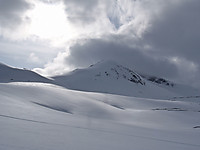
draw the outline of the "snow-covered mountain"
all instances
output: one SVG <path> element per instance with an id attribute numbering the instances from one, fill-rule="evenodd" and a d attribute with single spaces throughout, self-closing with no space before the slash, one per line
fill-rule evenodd
<path id="1" fill-rule="evenodd" d="M 12 68 L 2 64 L 0 66 L 0 150 L 36 150 L 40 149 L 53 150 L 103 150 L 123 150 L 135 149 L 138 150 L 156 150 L 158 149 L 167 150 L 171 149 L 176 150 L 199 150 L 200 146 L 199 141 L 200 136 L 199 132 L 200 126 L 200 120 L 198 119 L 200 114 L 200 104 L 199 97 L 178 97 L 180 92 L 189 91 L 187 86 L 178 85 L 162 79 L 143 76 L 127 68 L 112 62 L 102 62 L 85 69 L 76 70 L 65 76 L 56 77 L 53 82 L 31 71 Z M 169 97 L 177 95 L 175 100 L 140 98 L 138 97 Z M 65 87 L 91 91 L 97 91 L 102 93 L 100 93 L 71 90 L 53 84 L 59 84 Z M 108 93 L 114 93 L 119 95 L 106 94 Z M 126 94 L 132 97 L 121 96 Z M 35 82 L 48 82 L 46 83 L 33 83 Z"/>
<path id="2" fill-rule="evenodd" d="M 154 76 L 147 75 L 141 74 L 142 77 L 147 80 L 158 86 L 174 93 L 178 94 L 179 96 L 175 98 L 182 97 L 191 97 L 200 96 L 200 91 L 197 89 L 191 86 L 182 84 L 178 84 L 162 78 Z"/>
<path id="3" fill-rule="evenodd" d="M 4 64 L 0 63 L 0 83 L 17 82 L 46 82 L 48 83 L 52 81 L 32 71 L 24 69 L 20 69 L 11 67 Z"/>
<path id="4" fill-rule="evenodd" d="M 186 86 L 173 83 L 164 79 L 145 75 L 141 75 L 136 72 L 129 69 L 112 61 L 104 61 L 96 64 L 92 65 L 88 68 L 82 69 L 77 69 L 65 75 L 52 77 L 57 84 L 65 87 L 71 89 L 96 92 L 116 94 L 120 95 L 140 97 L 151 98 L 159 98 L 166 99 L 174 97 L 187 96 L 195 95 L 199 94 L 197 90 L 193 88 Z"/>
<path id="5" fill-rule="evenodd" d="M 176 85 L 172 82 L 165 79 L 154 76 L 140 74 L 141 76 L 149 81 L 153 82 L 154 83 L 161 84 L 159 85 L 171 86 L 172 87 Z"/>
<path id="6" fill-rule="evenodd" d="M 148 98 L 167 99 L 183 97 L 200 96 L 199 91 L 191 87 L 183 85 L 176 84 L 165 79 L 151 76 L 138 74 L 138 73 L 112 61 L 103 61 L 84 69 L 77 69 L 67 74 L 61 76 L 51 77 L 55 80 L 48 79 L 30 70 L 14 68 L 0 63 L 0 83 L 19 82 L 35 82 L 50 83 L 62 86 L 69 89 L 85 91 L 105 93 L 115 94 L 129 96 Z"/>

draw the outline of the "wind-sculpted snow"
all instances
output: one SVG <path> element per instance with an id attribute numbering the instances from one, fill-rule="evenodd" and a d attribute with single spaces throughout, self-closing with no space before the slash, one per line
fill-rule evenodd
<path id="1" fill-rule="evenodd" d="M 19 83 L 0 83 L 0 149 L 5 150 L 34 150 L 38 149 L 59 150 L 103 150 L 117 150 L 128 149 L 145 150 L 143 149 L 153 150 L 158 149 L 167 150 L 171 149 L 176 150 L 200 150 L 199 140 L 200 136 L 199 132 L 200 120 L 198 119 L 200 116 L 200 100 L 196 97 L 192 97 L 197 100 L 191 100 L 192 98 L 186 98 L 170 100 L 139 98 L 99 93 L 74 91 L 50 84 L 36 83 Z"/>

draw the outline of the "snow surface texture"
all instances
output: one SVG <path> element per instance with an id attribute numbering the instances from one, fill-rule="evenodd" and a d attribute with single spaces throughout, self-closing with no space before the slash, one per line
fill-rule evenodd
<path id="1" fill-rule="evenodd" d="M 112 62 L 105 62 L 94 65 L 87 69 L 77 70 L 66 76 L 56 77 L 54 81 L 50 80 L 30 71 L 17 69 L 0 64 L 0 150 L 84 150 L 156 150 L 158 149 L 167 150 L 171 149 L 176 150 L 199 150 L 200 146 L 199 142 L 200 136 L 200 98 L 197 91 L 187 86 L 172 84 L 168 81 L 160 80 L 160 78 L 144 77 L 127 68 Z M 88 91 L 96 91 L 102 93 L 88 92 L 84 92 L 66 89 L 65 87 Z M 119 94 L 117 95 L 107 94 L 102 92 Z M 137 97 L 120 96 L 125 95 L 138 96 Z M 64 86 L 63 87 L 54 85 L 56 84 Z M 35 82 L 44 82 L 42 83 L 33 83 Z"/>
<path id="2" fill-rule="evenodd" d="M 199 101 L 197 102 L 185 99 L 185 101 L 157 100 L 152 99 L 138 98 L 115 95 L 86 92 L 82 92 L 65 89 L 61 87 L 49 84 L 35 83 L 0 83 L 0 148 L 2 150 L 36 150 L 40 149 L 45 150 L 108 150 L 128 150 L 132 149 L 139 150 L 153 150 L 158 149 L 167 150 L 171 149 L 176 150 L 199 150 L 200 129 L 198 127 L 200 124 L 200 106 Z"/>
<path id="3" fill-rule="evenodd" d="M 84 91 L 88 91 L 106 93 L 122 95 L 148 98 L 165 99 L 169 99 L 173 97 L 187 96 L 196 95 L 200 95 L 198 90 L 194 89 L 194 88 L 183 85 L 176 84 L 161 78 L 153 77 L 145 75 L 140 75 L 133 71 L 127 68 L 112 61 L 103 61 L 89 67 L 85 69 L 77 69 L 72 72 L 65 75 L 53 77 L 55 83 L 70 89 L 72 89 Z"/>

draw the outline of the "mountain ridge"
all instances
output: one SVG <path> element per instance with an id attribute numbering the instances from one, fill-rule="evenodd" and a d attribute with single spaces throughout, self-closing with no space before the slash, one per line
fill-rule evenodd
<path id="1" fill-rule="evenodd" d="M 152 76 L 147 76 L 139 74 L 136 72 L 113 61 L 102 61 L 95 64 L 91 65 L 87 68 L 81 69 L 77 69 L 65 75 L 57 76 L 52 77 L 57 84 L 73 90 L 87 91 L 94 92 L 106 93 L 122 95 L 127 96 L 131 96 L 149 98 L 161 98 L 168 99 L 172 97 L 193 95 L 197 95 L 193 91 L 193 90 L 186 86 L 179 85 L 165 79 Z M 180 90 L 182 87 L 183 91 Z"/>
<path id="2" fill-rule="evenodd" d="M 11 67 L 2 63 L 0 63 L 0 81 L 1 83 L 18 82 L 41 82 L 50 83 L 51 81 L 51 80 L 30 70 L 22 69 Z"/>
<path id="3" fill-rule="evenodd" d="M 80 69 L 76 69 L 70 73 L 59 76 L 55 76 L 50 79 L 42 76 L 30 70 L 20 69 L 11 67 L 4 64 L 0 62 L 0 83 L 19 82 L 35 82 L 48 83 L 64 87 L 65 88 L 75 90 L 90 92 L 94 92 L 114 94 L 126 96 L 138 97 L 145 98 L 166 99 L 170 99 L 174 97 L 184 97 L 199 96 L 199 91 L 195 89 L 188 86 L 185 86 L 174 83 L 165 79 L 153 76 L 146 75 L 140 74 L 124 66 L 113 61 L 102 61 L 95 64 L 91 65 L 87 68 Z"/>

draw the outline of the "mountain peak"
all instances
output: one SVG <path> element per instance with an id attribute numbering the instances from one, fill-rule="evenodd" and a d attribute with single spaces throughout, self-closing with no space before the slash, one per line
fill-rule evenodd
<path id="1" fill-rule="evenodd" d="M 120 65 L 118 63 L 112 60 L 104 60 L 100 61 L 94 64 L 90 65 L 90 67 L 101 67 L 99 66 L 103 67 L 114 66 Z"/>
<path id="2" fill-rule="evenodd" d="M 95 74 L 96 80 L 101 77 L 108 77 L 113 79 L 117 79 L 126 80 L 130 82 L 132 82 L 138 84 L 145 85 L 145 82 L 141 76 L 135 72 L 126 67 L 123 66 L 111 60 L 107 60 L 109 61 L 102 61 L 90 66 L 89 68 L 95 70 L 96 70 L 97 73 Z"/>

